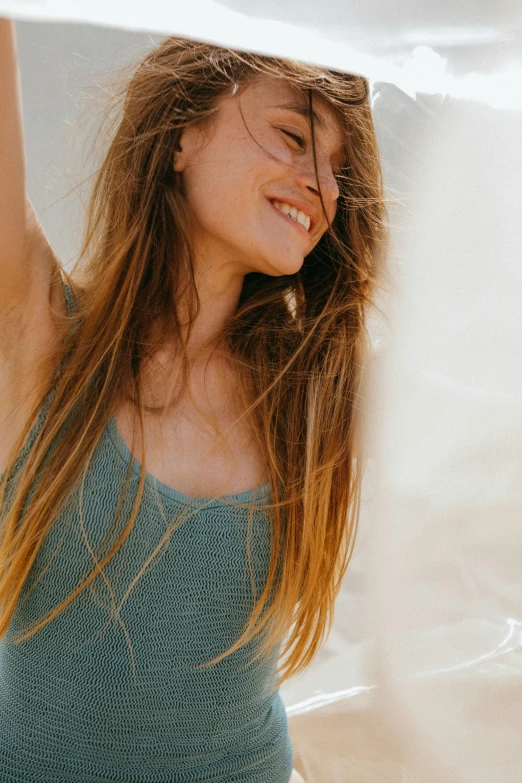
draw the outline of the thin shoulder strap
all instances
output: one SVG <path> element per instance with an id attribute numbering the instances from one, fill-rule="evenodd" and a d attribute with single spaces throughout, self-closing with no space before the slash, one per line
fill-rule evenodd
<path id="1" fill-rule="evenodd" d="M 76 298 L 70 286 L 64 281 L 64 293 L 67 309 L 67 314 L 70 315 L 76 310 L 76 304 L 77 306 Z"/>

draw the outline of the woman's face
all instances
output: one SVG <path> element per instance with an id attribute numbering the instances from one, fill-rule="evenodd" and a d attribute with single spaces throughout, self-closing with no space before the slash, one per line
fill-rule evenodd
<path id="1" fill-rule="evenodd" d="M 293 274 L 299 270 L 306 255 L 312 250 L 328 227 L 326 218 L 322 211 L 314 165 L 307 97 L 280 78 L 261 77 L 238 95 L 221 99 L 219 113 L 208 131 L 192 126 L 185 128 L 181 137 L 181 151 L 175 154 L 174 166 L 182 175 L 184 193 L 195 220 L 195 244 L 197 257 L 239 275 L 255 271 L 271 275 Z M 335 174 L 344 164 L 343 135 L 334 111 L 326 102 L 314 98 L 314 130 L 318 176 L 328 219 L 333 221 L 339 192 Z M 300 222 L 287 214 L 289 208 L 296 212 Z"/>

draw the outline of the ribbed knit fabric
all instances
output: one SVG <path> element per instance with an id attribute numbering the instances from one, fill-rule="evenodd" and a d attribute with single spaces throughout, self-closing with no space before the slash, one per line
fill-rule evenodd
<path id="1" fill-rule="evenodd" d="M 121 439 L 113 416 L 103 435 L 86 476 L 81 510 L 78 496 L 55 521 L 33 565 L 6 636 L 0 642 L 0 783 L 59 783 L 115 781 L 138 783 L 289 783 L 293 759 L 285 710 L 278 691 L 267 695 L 276 659 L 248 663 L 258 644 L 255 640 L 208 669 L 195 668 L 224 651 L 237 639 L 251 611 L 253 595 L 247 557 L 247 511 L 228 506 L 224 500 L 191 499 L 147 475 L 144 497 L 132 532 L 105 570 L 118 606 L 137 574 L 175 516 L 189 508 L 195 513 L 182 523 L 124 600 L 120 612 L 121 623 L 108 617 L 112 601 L 107 586 L 98 576 L 60 615 L 26 641 L 16 644 L 13 637 L 56 606 L 79 583 L 92 564 L 89 546 L 94 550 L 102 542 L 115 513 L 129 462 L 133 475 L 122 518 L 127 519 L 138 484 L 139 467 Z M 259 490 L 228 497 L 235 500 L 255 502 L 250 541 L 254 581 L 258 596 L 267 576 L 270 547 L 268 516 L 262 505 L 270 495 L 269 484 Z M 42 412 L 20 456 L 22 461 L 42 422 Z M 72 294 L 66 289 L 69 307 Z"/>

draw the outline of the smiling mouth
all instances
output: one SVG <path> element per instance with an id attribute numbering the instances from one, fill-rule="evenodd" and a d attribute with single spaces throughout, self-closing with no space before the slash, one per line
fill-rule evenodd
<path id="1" fill-rule="evenodd" d="M 281 215 L 294 223 L 308 234 L 311 222 L 310 217 L 309 216 L 284 202 L 280 202 L 276 200 L 269 200 L 272 205 Z"/>

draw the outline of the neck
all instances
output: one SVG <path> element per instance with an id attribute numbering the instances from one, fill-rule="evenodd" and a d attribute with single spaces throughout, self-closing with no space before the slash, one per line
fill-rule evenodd
<path id="1" fill-rule="evenodd" d="M 200 302 L 200 310 L 193 324 L 191 333 L 187 345 L 187 354 L 191 367 L 190 376 L 191 387 L 197 391 L 205 385 L 229 384 L 233 373 L 224 347 L 220 342 L 220 337 L 226 324 L 237 310 L 245 273 L 239 274 L 226 264 L 207 263 L 200 255 L 195 266 L 195 280 Z M 181 378 L 180 371 L 181 352 L 177 340 L 173 338 L 164 340 L 161 347 L 142 370 L 142 389 L 152 405 L 161 406 L 172 383 L 177 389 L 177 378 Z M 188 314 L 181 301 L 180 311 L 183 339 L 187 339 Z"/>
<path id="2" fill-rule="evenodd" d="M 193 356 L 202 346 L 208 343 L 212 345 L 219 344 L 219 339 L 226 325 L 237 310 L 244 279 L 244 274 L 235 274 L 229 267 L 206 263 L 201 258 L 196 265 L 195 271 L 196 285 L 200 302 L 200 310 L 194 322 L 187 346 L 188 356 Z M 186 325 L 183 325 L 183 335 L 186 340 L 187 330 Z M 184 324 L 184 313 L 182 312 L 180 321 Z"/>

